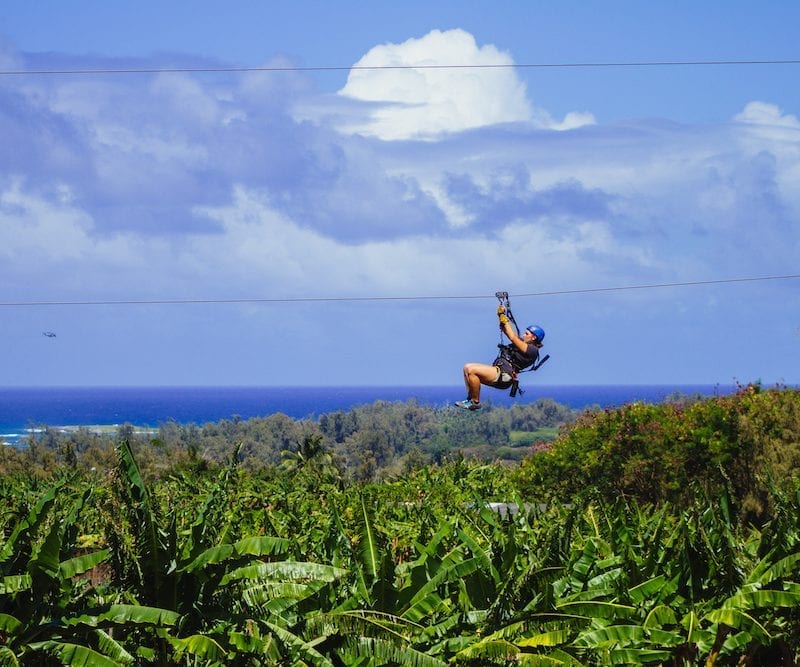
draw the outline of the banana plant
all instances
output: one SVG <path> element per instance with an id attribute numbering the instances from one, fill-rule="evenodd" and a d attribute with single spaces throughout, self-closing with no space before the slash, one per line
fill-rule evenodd
<path id="1" fill-rule="evenodd" d="M 796 635 L 800 586 L 795 581 L 800 552 L 775 560 L 770 552 L 759 561 L 751 557 L 760 550 L 757 532 L 737 529 L 730 520 L 723 496 L 715 506 L 703 502 L 669 519 L 661 510 L 643 512 L 620 503 L 610 509 L 591 504 L 582 512 L 582 529 L 575 533 L 572 555 L 563 575 L 552 584 L 556 599 L 552 609 L 537 607 L 515 645 L 529 652 L 534 643 L 542 651 L 540 640 L 531 634 L 531 627 L 542 631 L 546 622 L 560 633 L 558 650 L 578 659 L 615 664 L 696 664 L 702 660 L 711 666 L 724 656 L 726 661 L 755 656 L 769 648 L 788 654 Z M 484 640 L 509 637 L 508 628 Z M 786 548 L 775 546 L 775 552 L 784 553 Z"/>
<path id="2" fill-rule="evenodd" d="M 306 615 L 323 607 L 322 600 L 333 597 L 328 589 L 344 575 L 343 569 L 317 563 L 285 559 L 293 549 L 291 538 L 269 535 L 244 536 L 236 540 L 228 526 L 220 525 L 228 514 L 219 511 L 219 505 L 227 506 L 229 480 L 235 467 L 235 453 L 229 466 L 209 492 L 196 516 L 185 530 L 178 527 L 175 513 L 166 512 L 143 479 L 127 441 L 119 444 L 117 501 L 113 515 L 118 521 L 107 528 L 113 542 L 116 585 L 127 604 L 117 604 L 99 614 L 83 616 L 75 621 L 85 626 L 113 633 L 125 647 L 136 645 L 137 658 L 160 666 L 188 660 L 212 664 L 249 659 L 270 664 L 298 659 L 326 665 L 326 658 L 317 646 L 324 638 L 306 636 Z"/>
<path id="3" fill-rule="evenodd" d="M 709 656 L 707 664 L 712 665 L 723 655 L 752 655 L 769 647 L 775 647 L 785 656 L 796 643 L 796 620 L 800 611 L 800 583 L 796 582 L 800 555 L 799 551 L 775 561 L 768 555 L 756 564 L 739 590 L 722 601 L 720 605 L 706 613 L 702 619 L 710 624 L 707 629 L 708 637 L 713 637 L 713 642 L 707 650 Z M 795 627 L 791 628 L 791 619 L 795 619 Z"/>
<path id="4" fill-rule="evenodd" d="M 63 664 L 118 664 L 115 660 L 125 655 L 113 641 L 95 632 L 77 628 L 67 620 L 84 608 L 94 604 L 97 593 L 82 576 L 109 558 L 107 549 L 77 555 L 77 521 L 92 493 L 91 487 L 80 491 L 69 490 L 66 478 L 51 486 L 28 513 L 17 522 L 0 552 L 0 636 L 3 642 L 0 652 L 0 664 L 40 664 L 46 662 L 48 655 L 57 655 Z M 58 504 L 65 508 L 60 513 Z"/>

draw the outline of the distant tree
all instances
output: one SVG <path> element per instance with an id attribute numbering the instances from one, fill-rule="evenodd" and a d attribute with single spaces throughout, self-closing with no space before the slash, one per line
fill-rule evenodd
<path id="1" fill-rule="evenodd" d="M 342 478 L 342 472 L 331 450 L 325 446 L 323 438 L 319 433 L 311 435 L 306 435 L 295 449 L 282 451 L 282 457 L 281 470 L 285 471 L 294 477 L 305 476 L 314 484 L 331 483 L 339 483 Z"/>

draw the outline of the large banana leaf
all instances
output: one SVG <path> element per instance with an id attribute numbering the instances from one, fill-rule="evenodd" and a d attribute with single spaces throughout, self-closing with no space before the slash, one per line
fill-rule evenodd
<path id="1" fill-rule="evenodd" d="M 783 558 L 774 563 L 770 562 L 770 553 L 761 561 L 748 578 L 747 583 L 757 583 L 763 585 L 769 584 L 773 581 L 786 577 L 796 578 L 797 574 L 797 566 L 800 561 L 800 550 Z"/>
<path id="2" fill-rule="evenodd" d="M 755 590 L 739 592 L 727 599 L 723 604 L 723 608 L 732 608 L 744 610 L 749 610 L 763 608 L 795 607 L 800 605 L 800 591 L 783 591 L 767 589 L 768 590 Z"/>
<path id="3" fill-rule="evenodd" d="M 175 626 L 181 616 L 172 610 L 133 604 L 114 604 L 106 611 L 96 615 L 85 614 L 64 620 L 67 625 L 76 625 L 81 624 L 96 627 L 110 623 L 116 624 L 151 625 L 159 627 Z"/>
<path id="4" fill-rule="evenodd" d="M 425 595 L 416 595 L 409 606 L 402 611 L 402 617 L 411 622 L 417 623 L 424 620 L 428 621 L 435 616 L 436 612 L 448 612 L 449 608 L 447 603 L 436 590 L 428 590 Z"/>
<path id="5" fill-rule="evenodd" d="M 425 544 L 416 541 L 415 546 L 418 552 L 424 557 L 431 557 L 436 558 L 437 552 L 446 538 L 453 533 L 453 528 L 449 521 L 443 518 L 439 518 L 439 522 L 436 531 L 432 536 L 430 540 Z"/>
<path id="6" fill-rule="evenodd" d="M 356 558 L 348 535 L 335 504 L 331 504 L 331 509 L 332 523 L 336 527 L 343 546 L 344 558 L 350 563 L 356 579 L 357 592 L 362 602 L 371 606 L 374 602 L 372 595 L 371 588 L 372 580 L 368 581 L 366 575 L 365 568 L 360 566 L 361 558 Z"/>
<path id="7" fill-rule="evenodd" d="M 664 626 L 674 626 L 677 622 L 677 617 L 674 611 L 669 607 L 665 605 L 658 605 L 651 609 L 648 613 L 642 626 L 648 629 L 661 627 Z"/>
<path id="8" fill-rule="evenodd" d="M 301 660 L 307 660 L 313 664 L 322 667 L 334 667 L 334 663 L 328 658 L 322 654 L 309 642 L 303 639 L 285 628 L 265 620 L 264 625 L 274 634 L 277 639 L 285 645 L 294 656 L 301 656 Z M 288 664 L 296 664 L 301 665 L 306 663 L 296 660 Z"/>
<path id="9" fill-rule="evenodd" d="M 425 627 L 411 622 L 398 616 L 379 611 L 365 610 L 344 610 L 310 616 L 306 621 L 306 628 L 309 633 L 326 636 L 336 634 L 345 637 L 349 636 L 370 637 L 381 637 L 398 641 L 405 641 L 423 631 Z"/>
<path id="10" fill-rule="evenodd" d="M 65 665 L 72 667 L 119 667 L 125 663 L 114 660 L 90 648 L 80 645 L 55 641 L 44 641 L 28 645 L 34 651 L 39 651 L 55 655 Z"/>
<path id="11" fill-rule="evenodd" d="M 443 617 L 441 621 L 437 623 L 430 623 L 427 614 L 423 615 L 427 623 L 421 630 L 421 635 L 428 641 L 435 639 L 447 638 L 455 635 L 462 626 L 466 623 L 473 627 L 477 625 L 475 621 L 471 619 L 469 614 L 462 615 L 458 614 L 448 613 L 448 610 L 442 602 L 441 608 L 443 612 Z M 412 618 L 407 619 L 413 622 Z"/>
<path id="12" fill-rule="evenodd" d="M 92 569 L 101 563 L 106 561 L 110 556 L 110 552 L 107 548 L 106 549 L 79 556 L 63 561 L 59 565 L 59 573 L 62 578 L 68 579 L 84 573 Z"/>
<path id="13" fill-rule="evenodd" d="M 268 665 L 275 664 L 279 664 L 281 658 L 278 645 L 272 634 L 262 638 L 259 631 L 258 626 L 252 626 L 247 632 L 231 631 L 228 636 L 229 645 L 236 649 L 238 654 L 254 655 L 256 659 L 253 664 L 259 664 L 259 660 Z"/>
<path id="14" fill-rule="evenodd" d="M 321 580 L 329 583 L 337 580 L 346 574 L 346 570 L 316 563 L 289 561 L 265 562 L 240 567 L 229 572 L 221 579 L 221 586 L 233 581 L 245 579 L 263 579 L 289 581 L 302 581 Z"/>
<path id="15" fill-rule="evenodd" d="M 519 648 L 512 642 L 494 635 L 488 637 L 479 639 L 456 653 L 453 659 L 454 663 L 465 662 L 476 664 L 493 664 L 499 662 L 515 662 L 521 653 Z"/>
<path id="16" fill-rule="evenodd" d="M 224 544 L 209 548 L 199 554 L 189 563 L 180 569 L 181 572 L 192 573 L 205 567 L 245 556 L 264 556 L 279 555 L 287 553 L 291 546 L 291 541 L 284 538 L 264 536 L 245 538 L 233 544 Z"/>
<path id="17" fill-rule="evenodd" d="M 630 602 L 635 605 L 648 601 L 652 601 L 654 597 L 658 597 L 658 593 L 665 587 L 665 578 L 663 574 L 659 574 L 629 589 L 628 594 Z"/>
<path id="18" fill-rule="evenodd" d="M 0 632 L 5 635 L 14 635 L 22 626 L 22 622 L 12 615 L 4 613 L 0 613 Z"/>
<path id="19" fill-rule="evenodd" d="M 604 571 L 593 577 L 586 584 L 589 591 L 592 593 L 593 597 L 597 597 L 601 595 L 608 595 L 613 596 L 620 588 L 624 588 L 625 572 L 620 566 Z M 600 567 L 600 562 L 597 566 Z"/>
<path id="20" fill-rule="evenodd" d="M 257 609 L 267 611 L 273 614 L 280 614 L 319 592 L 328 582 L 314 581 L 307 583 L 303 583 L 276 581 L 265 581 L 258 580 L 255 584 L 245 588 L 241 592 L 241 599 L 244 607 L 250 609 Z"/>
<path id="21" fill-rule="evenodd" d="M 629 665 L 637 665 L 655 663 L 660 665 L 669 664 L 674 657 L 671 651 L 645 648 L 621 648 L 609 650 L 609 656 L 610 664 Z"/>
<path id="22" fill-rule="evenodd" d="M 516 640 L 517 645 L 524 647 L 559 646 L 567 643 L 572 632 L 567 628 L 559 628 L 561 629 L 552 630 Z"/>
<path id="23" fill-rule="evenodd" d="M 353 664 L 352 660 L 357 660 L 357 664 L 400 665 L 407 667 L 445 667 L 447 663 L 442 660 L 419 651 L 409 646 L 378 638 L 357 637 L 348 639 L 343 648 L 339 652 L 349 660 L 346 664 Z M 369 664 L 363 661 L 370 659 Z"/>
<path id="24" fill-rule="evenodd" d="M 108 634 L 104 630 L 96 629 L 95 634 L 97 641 L 99 650 L 105 655 L 125 665 L 133 664 L 135 659 L 132 655 L 125 650 L 121 644 L 116 641 Z"/>
<path id="25" fill-rule="evenodd" d="M 770 635 L 766 628 L 757 620 L 752 616 L 744 611 L 734 608 L 723 608 L 712 611 L 705 615 L 704 619 L 712 623 L 723 625 L 740 630 L 744 630 L 748 632 L 762 643 L 768 643 L 770 639 Z"/>
<path id="26" fill-rule="evenodd" d="M 518 665 L 521 667 L 583 667 L 583 664 L 573 656 L 562 650 L 557 649 L 546 655 L 542 654 L 532 654 L 524 653 L 519 655 L 513 665 Z"/>
<path id="27" fill-rule="evenodd" d="M 457 528 L 456 533 L 463 543 L 471 552 L 474 558 L 476 558 L 481 567 L 481 570 L 486 571 L 491 577 L 496 586 L 502 583 L 500 575 L 493 563 L 491 549 L 480 545 L 475 537 L 474 537 L 465 529 L 461 528 Z"/>
<path id="28" fill-rule="evenodd" d="M 11 575 L 3 577 L 0 581 L 0 594 L 11 594 L 30 589 L 32 585 L 32 580 L 30 574 L 22 574 L 18 575 Z"/>
<path id="29" fill-rule="evenodd" d="M 373 520 L 367 508 L 364 495 L 362 493 L 361 498 L 361 505 L 363 524 L 363 529 L 361 545 L 362 564 L 373 582 L 377 576 L 380 569 L 380 550 L 376 540 L 372 525 Z"/>
<path id="30" fill-rule="evenodd" d="M 165 567 L 164 562 L 166 555 L 159 538 L 159 527 L 148 489 L 144 482 L 128 441 L 122 440 L 118 446 L 119 468 L 127 482 L 126 490 L 130 497 L 132 517 L 131 526 L 136 532 L 137 552 L 137 563 L 147 584 L 150 599 L 155 600 L 168 593 L 164 586 Z"/>
<path id="31" fill-rule="evenodd" d="M 0 550 L 0 565 L 10 561 L 24 562 L 26 566 L 32 550 L 32 545 L 39 527 L 46 519 L 52 507 L 59 492 L 66 482 L 62 480 L 49 488 L 41 497 L 25 518 L 18 522 Z"/>
<path id="32" fill-rule="evenodd" d="M 611 625 L 597 629 L 593 629 L 580 633 L 574 642 L 574 646 L 589 647 L 607 647 L 610 645 L 638 643 L 646 640 L 645 630 L 641 626 L 635 625 Z"/>
<path id="33" fill-rule="evenodd" d="M 206 635 L 198 634 L 183 638 L 178 638 L 170 637 L 168 640 L 175 650 L 175 658 L 179 660 L 185 653 L 200 659 L 216 662 L 222 661 L 228 656 L 228 652 L 217 642 L 212 638 Z"/>
<path id="34" fill-rule="evenodd" d="M 149 624 L 160 626 L 170 626 L 176 624 L 179 618 L 179 614 L 170 610 L 153 607 L 138 605 L 117 604 L 111 606 L 108 611 L 98 616 L 99 619 L 106 620 L 116 623 L 126 623 Z"/>
<path id="35" fill-rule="evenodd" d="M 564 602 L 556 605 L 558 611 L 571 615 L 576 615 L 588 618 L 599 618 L 611 621 L 630 618 L 635 615 L 635 608 L 630 606 L 615 603 L 600 601 L 576 601 L 574 602 Z"/>
<path id="36" fill-rule="evenodd" d="M 64 545 L 62 544 L 65 531 L 75 523 L 78 514 L 91 490 L 87 488 L 76 500 L 70 513 L 64 519 L 53 522 L 43 542 L 35 552 L 28 564 L 28 570 L 35 579 L 47 580 L 46 586 L 53 587 L 59 585 L 60 556 Z"/>
<path id="37" fill-rule="evenodd" d="M 28 570 L 33 580 L 33 587 L 39 597 L 44 597 L 45 591 L 53 588 L 59 583 L 58 576 L 58 555 L 61 550 L 61 529 L 58 521 L 54 521 L 38 551 L 28 563 Z"/>
<path id="38" fill-rule="evenodd" d="M 663 648 L 676 647 L 686 644 L 686 638 L 679 630 L 675 629 L 667 630 L 659 628 L 652 628 L 647 630 L 650 645 Z"/>
<path id="39" fill-rule="evenodd" d="M 17 657 L 11 649 L 5 646 L 0 646 L 0 667 L 18 667 L 19 663 Z"/>
<path id="40" fill-rule="evenodd" d="M 439 588 L 450 582 L 455 581 L 472 573 L 480 568 L 480 558 L 465 558 L 460 545 L 446 554 L 438 564 L 434 575 L 423 585 L 416 590 L 408 605 L 409 610 L 415 608 L 417 604 L 433 593 L 440 593 Z"/>

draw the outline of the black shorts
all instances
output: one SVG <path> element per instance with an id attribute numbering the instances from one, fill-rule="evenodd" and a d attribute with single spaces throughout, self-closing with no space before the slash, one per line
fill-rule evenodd
<path id="1" fill-rule="evenodd" d="M 497 377 L 491 386 L 500 389 L 508 389 L 513 383 L 513 368 L 506 359 L 498 358 L 493 364 L 497 370 Z"/>

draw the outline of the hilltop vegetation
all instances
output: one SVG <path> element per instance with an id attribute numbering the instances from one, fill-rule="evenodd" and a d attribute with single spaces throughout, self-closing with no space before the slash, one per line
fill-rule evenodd
<path id="1" fill-rule="evenodd" d="M 606 498 L 629 497 L 647 503 L 672 503 L 683 507 L 698 487 L 714 496 L 723 488 L 729 489 L 739 506 L 743 520 L 762 522 L 769 519 L 769 489 L 776 486 L 785 492 L 793 492 L 800 467 L 800 392 L 790 389 L 763 390 L 759 385 L 749 385 L 733 395 L 688 403 L 672 402 L 659 405 L 633 403 L 616 410 L 585 413 L 545 451 L 524 461 L 516 477 L 516 484 L 521 493 L 564 502 L 587 489 Z"/>

